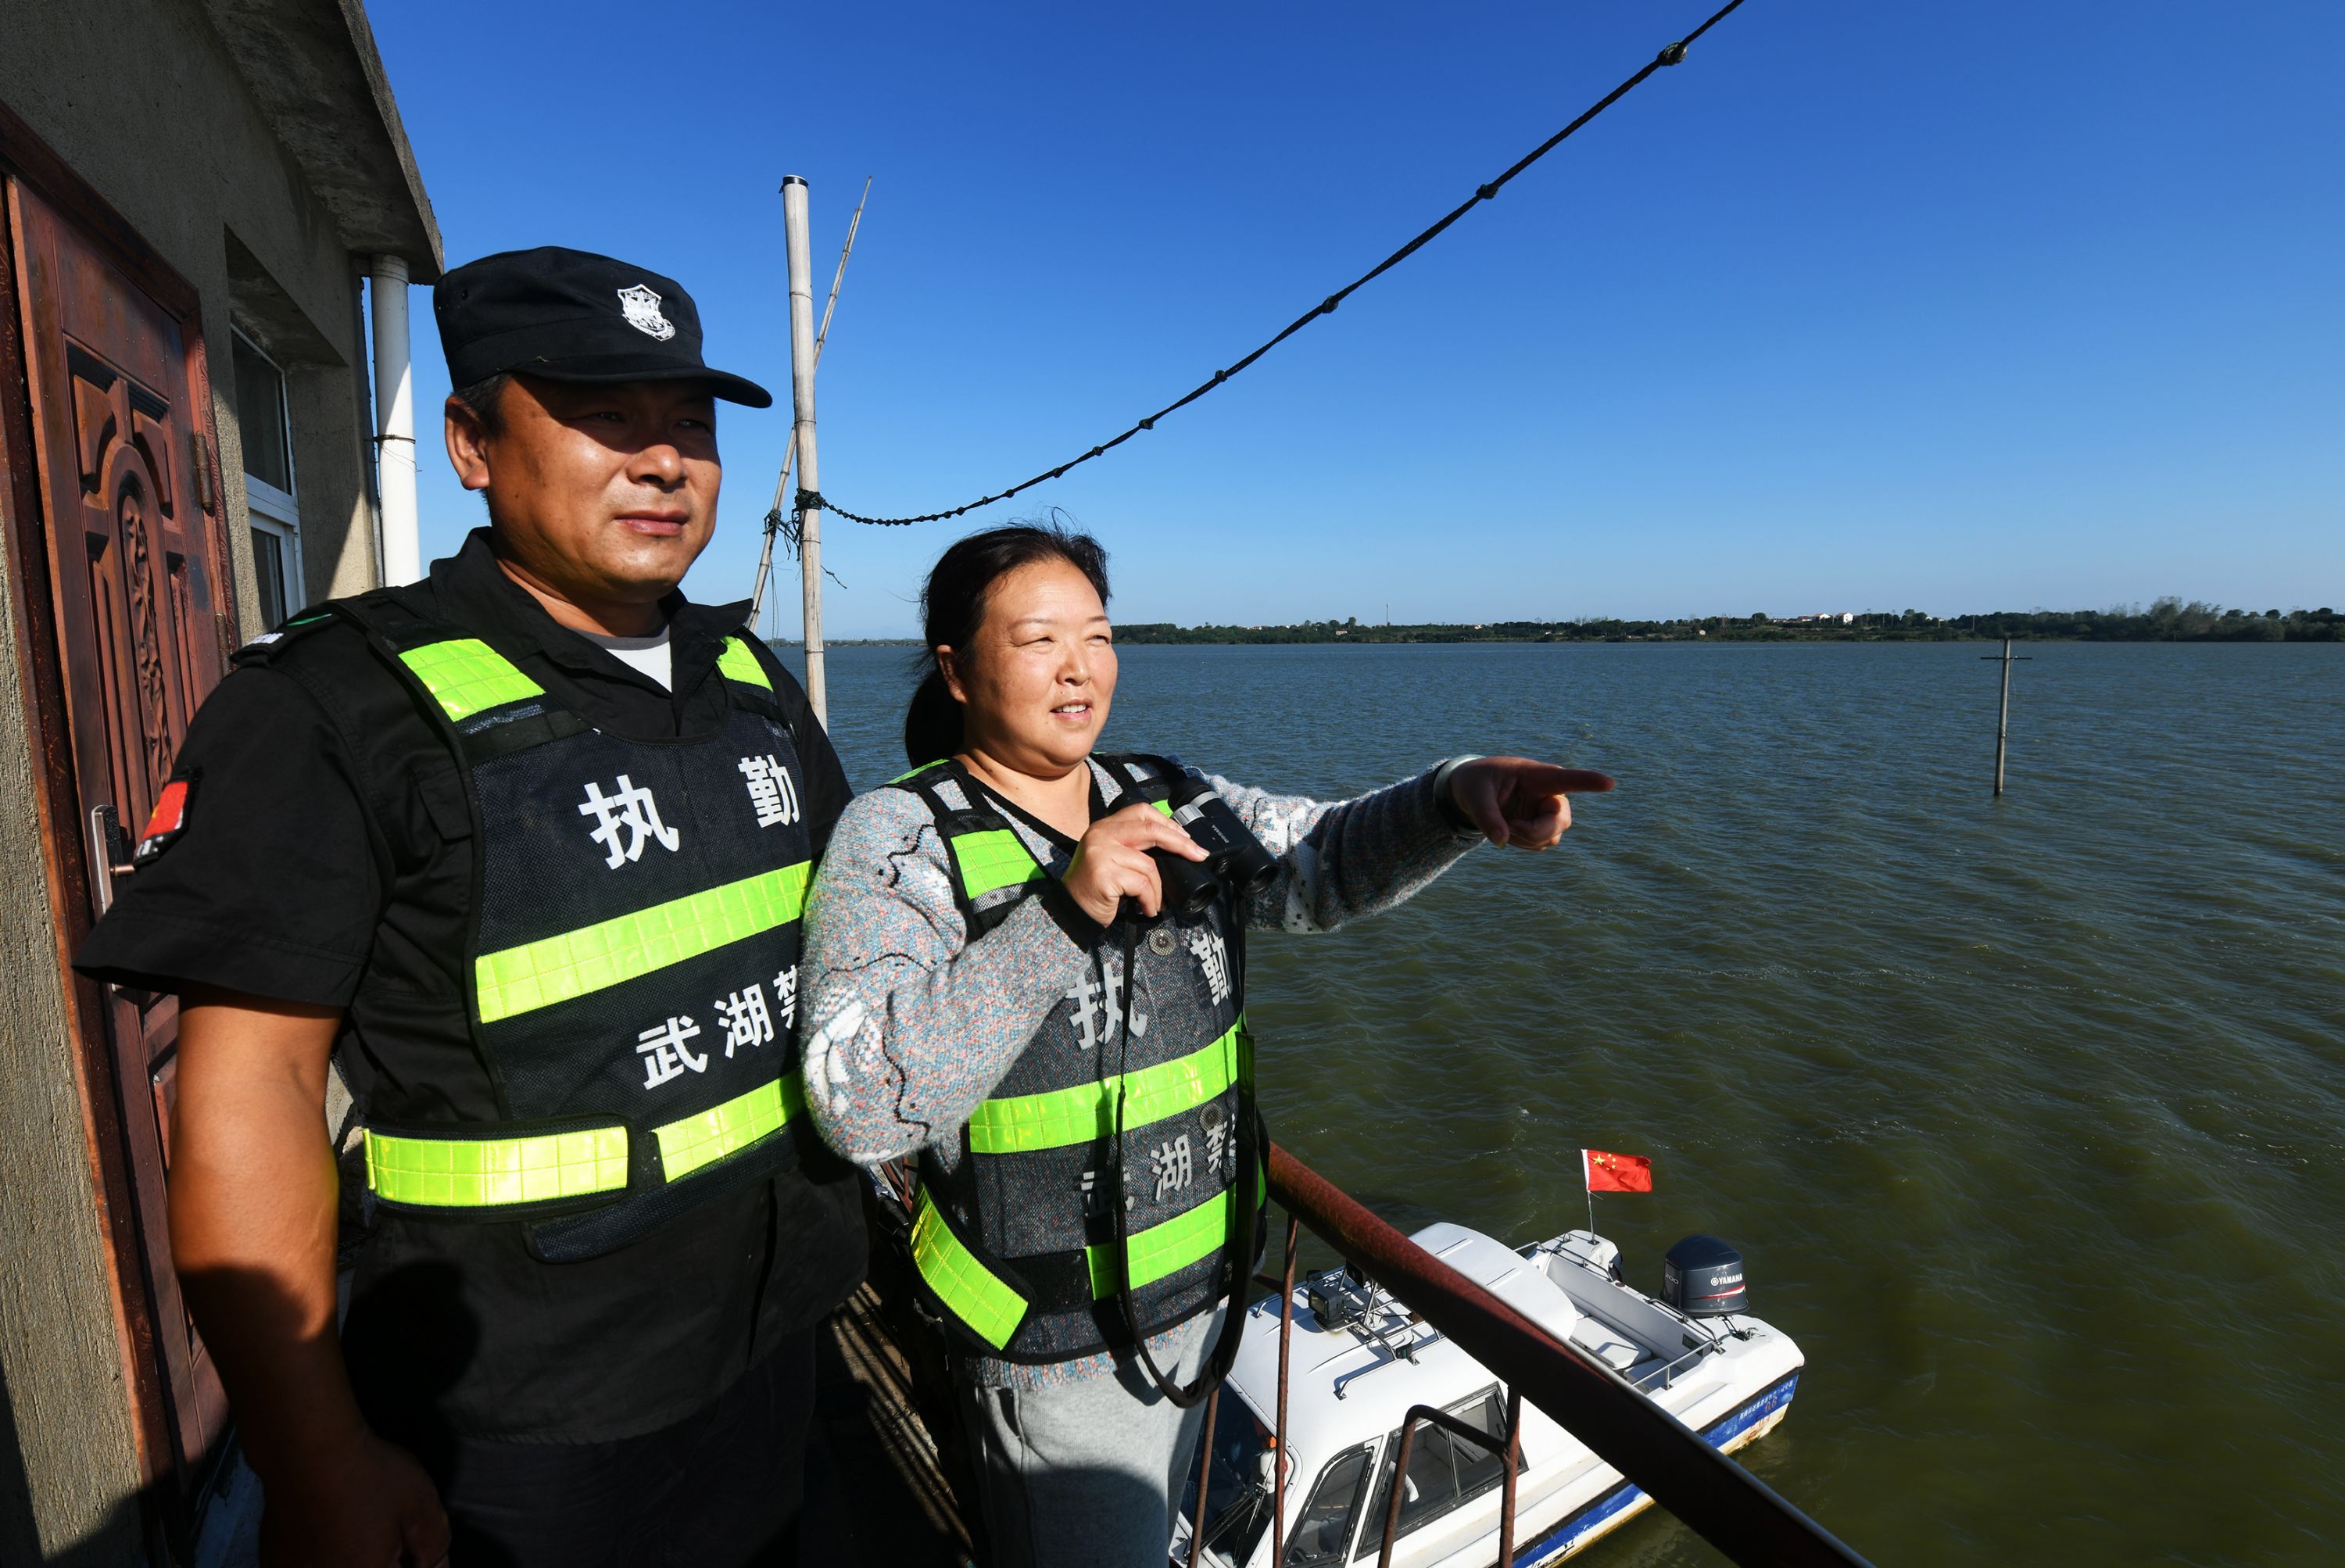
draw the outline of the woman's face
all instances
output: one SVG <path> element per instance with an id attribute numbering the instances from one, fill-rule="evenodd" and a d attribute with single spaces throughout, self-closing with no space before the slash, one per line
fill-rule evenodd
<path id="1" fill-rule="evenodd" d="M 1108 717 L 1119 671 L 1109 621 L 1101 597 L 1082 572 L 1064 561 L 1052 560 L 1018 567 L 995 581 L 986 594 L 982 622 L 968 648 L 939 648 L 948 687 L 963 707 L 965 744 L 999 763 L 1035 777 L 1056 778 L 1078 767 L 1092 749 Z"/>

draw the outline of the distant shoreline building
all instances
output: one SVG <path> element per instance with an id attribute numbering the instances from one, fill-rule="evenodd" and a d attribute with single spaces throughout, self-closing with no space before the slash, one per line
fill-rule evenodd
<path id="1" fill-rule="evenodd" d="M 407 282 L 432 283 L 442 266 L 441 241 L 360 0 L 79 0 L 10 6 L 0 71 L 0 576 L 10 626 L 0 638 L 0 769 L 15 808 L 0 816 L 0 864 L 10 895 L 0 911 L 0 1563 L 178 1564 L 218 1558 L 229 1419 L 217 1374 L 190 1325 L 171 1266 L 165 1215 L 178 1032 L 176 999 L 100 986 L 71 974 L 68 959 L 111 897 L 111 872 L 147 815 L 196 708 L 222 676 L 229 651 L 304 604 L 373 586 L 413 555 L 411 511 L 385 539 L 375 458 L 374 359 L 404 382 Z M 371 339 L 365 314 L 370 279 L 380 308 Z"/>

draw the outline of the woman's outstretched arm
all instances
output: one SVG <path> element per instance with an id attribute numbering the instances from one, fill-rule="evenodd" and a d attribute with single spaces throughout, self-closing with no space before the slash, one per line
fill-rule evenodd
<path id="1" fill-rule="evenodd" d="M 1306 934 L 1332 931 L 1346 921 L 1391 909 L 1424 888 L 1483 840 L 1484 835 L 1453 808 L 1444 810 L 1442 802 L 1451 765 L 1445 763 L 1381 789 L 1337 803 L 1270 793 L 1214 776 L 1209 780 L 1280 863 L 1277 880 L 1246 904 L 1246 925 Z"/>

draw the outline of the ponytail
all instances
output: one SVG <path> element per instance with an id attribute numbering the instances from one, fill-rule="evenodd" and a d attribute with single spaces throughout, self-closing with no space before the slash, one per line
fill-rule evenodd
<path id="1" fill-rule="evenodd" d="M 959 704 L 954 699 L 930 654 L 929 667 L 914 692 L 906 715 L 903 735 L 907 761 L 916 768 L 951 757 L 962 749 L 963 720 Z"/>
<path id="2" fill-rule="evenodd" d="M 930 570 L 921 594 L 925 647 L 916 664 L 921 673 L 908 708 L 903 731 L 907 759 L 915 769 L 953 756 L 964 748 L 965 734 L 961 703 L 955 699 L 938 666 L 936 649 L 949 646 L 965 659 L 982 621 L 986 594 L 996 580 L 1020 567 L 1046 561 L 1061 561 L 1081 571 L 1105 605 L 1109 597 L 1105 551 L 1093 538 L 1052 523 L 1014 524 L 974 534 L 951 545 Z"/>

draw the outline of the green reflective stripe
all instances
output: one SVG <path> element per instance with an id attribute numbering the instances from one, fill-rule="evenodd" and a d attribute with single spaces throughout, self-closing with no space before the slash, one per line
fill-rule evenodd
<path id="1" fill-rule="evenodd" d="M 730 680 L 770 690 L 773 683 L 746 639 L 736 635 L 728 637 L 717 660 L 717 667 L 721 674 Z"/>
<path id="2" fill-rule="evenodd" d="M 459 722 L 483 709 L 541 695 L 543 688 L 478 638 L 456 638 L 424 645 L 400 654 L 400 659 L 432 695 L 452 722 Z"/>
<path id="3" fill-rule="evenodd" d="M 624 1125 L 563 1134 L 484 1139 L 411 1137 L 368 1130 L 364 1134 L 369 1186 L 381 1197 L 407 1204 L 451 1207 L 507 1207 L 623 1190 L 629 1181 L 629 1134 Z M 702 1113 L 655 1128 L 665 1179 L 672 1182 L 732 1155 L 778 1130 L 803 1109 L 803 1088 L 795 1074 L 773 1081 Z"/>
<path id="4" fill-rule="evenodd" d="M 1182 1214 L 1128 1237 L 1131 1288 L 1136 1290 L 1219 1251 L 1228 1241 L 1234 1195 L 1225 1189 Z M 1093 1298 L 1102 1299 L 1117 1295 L 1119 1285 L 1113 1264 L 1113 1243 L 1091 1246 L 1086 1248 Z"/>
<path id="5" fill-rule="evenodd" d="M 479 1019 L 487 1023 L 602 990 L 799 919 L 809 876 L 809 865 L 801 861 L 574 931 L 478 957 L 475 980 Z"/>
<path id="6" fill-rule="evenodd" d="M 377 1195 L 391 1201 L 428 1207 L 486 1207 L 554 1200 L 624 1188 L 628 1181 L 628 1135 L 624 1126 L 502 1139 L 418 1138 L 367 1131 L 364 1141 L 369 1185 Z"/>
<path id="7" fill-rule="evenodd" d="M 1035 880 L 1046 874 L 1014 830 L 1000 828 L 954 836 L 950 841 L 961 877 L 964 895 L 973 901 L 997 890 Z"/>
<path id="8" fill-rule="evenodd" d="M 933 768 L 943 766 L 946 759 L 939 759 L 913 768 L 888 781 L 889 785 L 901 784 Z"/>
<path id="9" fill-rule="evenodd" d="M 803 1111 L 803 1090 L 796 1074 L 769 1083 L 710 1109 L 655 1129 L 666 1179 L 673 1181 L 726 1157 L 777 1131 L 792 1116 Z"/>
<path id="10" fill-rule="evenodd" d="M 1205 1048 L 1178 1059 L 1122 1075 L 1062 1090 L 985 1100 L 975 1109 L 968 1126 L 971 1152 L 992 1155 L 1029 1152 L 1086 1143 L 1111 1136 L 1114 1130 L 1116 1093 L 1120 1084 L 1125 1096 L 1123 1124 L 1128 1131 L 1183 1113 L 1213 1098 L 1243 1079 L 1242 1045 L 1244 1018 Z"/>
<path id="11" fill-rule="evenodd" d="M 1168 801 L 1152 802 L 1158 810 L 1168 818 L 1172 816 L 1172 809 Z"/>
<path id="12" fill-rule="evenodd" d="M 935 1295 L 980 1338 L 998 1349 L 1007 1346 L 1026 1314 L 1027 1303 L 1019 1292 L 999 1278 L 959 1240 L 925 1192 L 910 1235 L 914 1265 Z"/>

